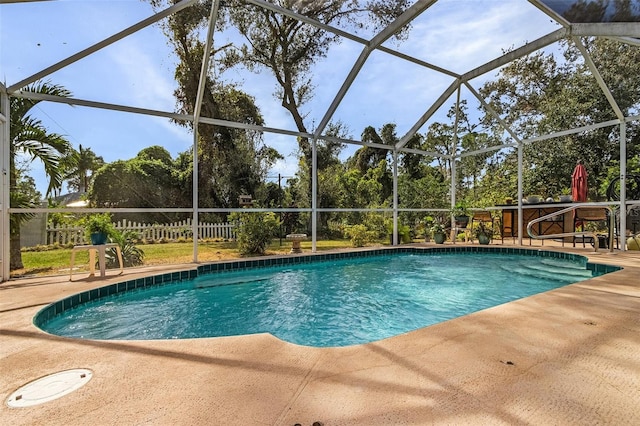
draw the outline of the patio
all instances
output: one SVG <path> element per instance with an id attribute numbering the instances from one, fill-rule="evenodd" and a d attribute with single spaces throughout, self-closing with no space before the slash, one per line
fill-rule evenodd
<path id="1" fill-rule="evenodd" d="M 622 270 L 378 342 L 345 348 L 312 348 L 293 345 L 266 334 L 236 337 L 165 341 L 97 341 L 62 338 L 45 334 L 32 324 L 32 317 L 45 305 L 79 291 L 154 272 L 181 269 L 177 266 L 127 270 L 123 277 L 108 273 L 108 279 L 70 282 L 63 276 L 8 281 L 0 285 L 0 367 L 3 400 L 22 385 L 43 376 L 72 368 L 89 368 L 94 376 L 84 387 L 56 400 L 29 408 L 0 407 L 0 416 L 12 425 L 159 424 L 308 425 L 318 421 L 325 425 L 352 424 L 380 425 L 397 424 L 639 424 L 640 391 L 640 252 L 593 253 L 591 249 L 554 247 L 547 242 L 544 249 L 570 251 L 588 256 L 591 262 L 621 265 Z"/>

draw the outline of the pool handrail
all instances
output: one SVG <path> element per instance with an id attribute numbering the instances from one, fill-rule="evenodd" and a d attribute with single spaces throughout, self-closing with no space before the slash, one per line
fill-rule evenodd
<path id="1" fill-rule="evenodd" d="M 530 221 L 527 226 L 527 233 L 532 238 L 542 240 L 546 239 L 582 236 L 583 238 L 586 236 L 592 236 L 594 243 L 594 251 L 598 253 L 599 243 L 598 235 L 596 232 L 588 231 L 573 232 L 553 234 L 538 235 L 533 232 L 532 226 L 537 223 L 541 222 L 556 216 L 562 215 L 580 208 L 589 207 L 596 207 L 606 209 L 609 211 L 609 225 L 608 227 L 609 251 L 613 253 L 613 240 L 615 221 L 613 209 L 609 206 L 604 206 L 597 203 L 581 203 L 579 204 L 573 205 L 561 210 L 553 212 Z"/>

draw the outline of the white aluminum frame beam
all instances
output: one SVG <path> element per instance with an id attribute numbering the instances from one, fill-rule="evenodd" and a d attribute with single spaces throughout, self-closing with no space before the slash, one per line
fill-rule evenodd
<path id="1" fill-rule="evenodd" d="M 10 278 L 10 215 L 9 211 L 10 205 L 10 146 L 11 142 L 10 137 L 10 100 L 5 86 L 0 83 L 0 114 L 3 118 L 0 121 L 0 283 Z"/>
<path id="2" fill-rule="evenodd" d="M 193 245 L 193 262 L 198 263 L 198 234 L 199 216 L 198 212 L 199 206 L 199 196 L 198 191 L 199 187 L 198 152 L 199 130 L 199 125 L 205 88 L 208 77 L 208 73 L 211 57 L 211 52 L 213 47 L 215 28 L 215 24 L 218 16 L 219 0 L 213 0 L 209 18 L 208 28 L 203 56 L 193 116 L 193 147 L 192 160 L 193 164 L 192 179 L 192 198 L 193 218 L 192 223 Z"/>
<path id="3" fill-rule="evenodd" d="M 529 2 L 541 11 L 546 14 L 555 21 L 561 25 L 565 27 L 570 27 L 570 22 L 547 6 L 547 5 L 538 0 L 529 0 Z"/>
<path id="4" fill-rule="evenodd" d="M 312 204 L 312 210 L 311 214 L 312 218 L 312 252 L 316 253 L 317 249 L 317 230 L 318 208 L 317 200 L 318 182 L 318 175 L 317 152 L 317 140 L 314 136 L 312 139 Z"/>
<path id="5" fill-rule="evenodd" d="M 507 64 L 514 60 L 522 57 L 541 49 L 542 48 L 552 44 L 564 38 L 568 35 L 568 31 L 566 29 L 562 28 L 548 34 L 509 52 L 499 57 L 465 73 L 462 75 L 461 80 L 466 82 L 478 77 Z"/>
<path id="6" fill-rule="evenodd" d="M 371 51 L 369 47 L 365 47 L 357 59 L 336 95 L 331 103 L 314 134 L 314 139 L 318 139 L 328 124 L 349 89 L 365 63 Z"/>
<path id="7" fill-rule="evenodd" d="M 384 29 L 371 39 L 362 51 L 348 75 L 319 124 L 314 136 L 315 138 L 319 137 L 326 127 L 358 74 L 372 51 L 380 46 L 390 38 L 409 22 L 422 13 L 438 0 L 419 0 L 403 12 L 403 13 Z"/>
<path id="8" fill-rule="evenodd" d="M 606 37 L 632 37 L 636 38 L 640 37 L 640 23 L 636 22 L 608 22 L 604 23 L 572 23 L 570 27 L 570 32 L 572 36 L 583 36 Z"/>
<path id="9" fill-rule="evenodd" d="M 72 106 L 83 106 L 92 108 L 116 111 L 146 115 L 161 117 L 171 119 L 178 121 L 193 121 L 193 115 L 176 113 L 137 107 L 88 100 L 70 97 L 63 97 L 40 93 L 31 92 L 23 90 L 19 90 L 9 94 L 23 98 L 50 102 L 66 104 Z"/>
<path id="10" fill-rule="evenodd" d="M 620 125 L 620 182 L 620 193 L 619 218 L 620 216 L 619 224 L 620 226 L 618 234 L 619 242 L 619 246 L 622 251 L 626 251 L 626 218 L 627 214 L 626 201 L 626 169 L 627 165 L 626 158 L 626 123 L 622 122 Z"/>
<path id="11" fill-rule="evenodd" d="M 406 134 L 402 137 L 396 145 L 397 149 L 403 148 L 420 128 L 424 125 L 433 114 L 447 101 L 460 85 L 461 80 L 455 79 L 450 85 L 431 106 L 419 119 Z"/>
<path id="12" fill-rule="evenodd" d="M 602 38 L 605 38 L 619 42 L 624 44 L 628 44 L 640 47 L 640 39 L 636 38 L 626 37 L 618 37 L 606 36 Z"/>
<path id="13" fill-rule="evenodd" d="M 453 145 L 451 153 L 451 167 L 450 198 L 450 204 L 452 211 L 456 203 L 456 192 L 457 170 L 457 151 L 459 143 L 458 134 L 461 93 L 461 85 L 458 84 L 456 96 L 455 113 L 455 118 L 453 132 L 453 139 L 452 143 Z M 455 219 L 453 213 L 450 216 L 451 228 L 455 229 Z M 452 238 L 456 238 L 455 233 L 452 233 Z"/>
<path id="14" fill-rule="evenodd" d="M 124 30 L 109 37 L 59 62 L 12 85 L 8 88 L 8 92 L 11 93 L 47 76 L 73 63 L 138 31 L 157 22 L 158 21 L 192 5 L 197 0 L 182 0 L 181 2 L 151 16 L 129 27 Z"/>
<path id="15" fill-rule="evenodd" d="M 525 144 L 528 144 L 541 141 L 583 132 L 616 125 L 620 124 L 620 120 L 615 119 L 600 123 L 593 124 L 571 129 L 560 131 L 545 135 L 541 136 L 524 139 L 522 142 Z"/>
<path id="16" fill-rule="evenodd" d="M 520 143 L 521 141 L 520 139 L 511 128 L 499 115 L 471 85 L 469 82 L 464 82 L 465 85 L 468 89 L 479 101 L 483 106 L 501 125 L 510 135 L 516 142 Z"/>
<path id="17" fill-rule="evenodd" d="M 393 208 L 393 224 L 392 245 L 397 246 L 399 242 L 398 239 L 398 209 L 399 205 L 398 182 L 398 151 L 394 150 L 392 153 L 393 162 L 392 166 L 393 180 L 393 198 L 392 202 Z"/>

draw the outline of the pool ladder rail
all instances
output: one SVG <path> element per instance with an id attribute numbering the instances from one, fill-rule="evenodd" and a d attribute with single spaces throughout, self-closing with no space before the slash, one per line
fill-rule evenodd
<path id="1" fill-rule="evenodd" d="M 531 238 L 540 240 L 547 239 L 561 238 L 573 236 L 574 237 L 579 236 L 583 237 L 588 236 L 592 238 L 594 242 L 594 252 L 597 253 L 599 246 L 599 239 L 597 233 L 590 231 L 584 231 L 563 233 L 553 234 L 539 235 L 534 232 L 532 228 L 535 224 L 552 218 L 557 216 L 562 215 L 580 208 L 591 207 L 596 207 L 605 209 L 609 211 L 609 222 L 608 231 L 609 251 L 613 253 L 613 240 L 615 223 L 614 210 L 609 206 L 604 206 L 600 204 L 590 203 L 581 203 L 537 218 L 529 222 L 527 226 L 527 233 Z"/>

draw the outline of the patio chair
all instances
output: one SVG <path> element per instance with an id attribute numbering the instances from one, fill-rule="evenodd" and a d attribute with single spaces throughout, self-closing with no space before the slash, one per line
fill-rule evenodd
<path id="1" fill-rule="evenodd" d="M 495 224 L 494 219 L 490 212 L 486 210 L 480 211 L 474 211 L 473 216 L 471 222 L 471 230 L 475 229 L 476 224 L 484 223 L 490 230 L 490 240 L 493 240 L 493 236 L 495 231 Z M 471 240 L 473 243 L 473 235 Z"/>
<path id="2" fill-rule="evenodd" d="M 453 244 L 455 244 L 457 237 L 458 233 L 463 233 L 465 242 L 469 242 L 471 235 L 471 227 L 469 227 L 470 220 L 467 216 L 467 221 L 457 221 L 459 220 L 454 221 L 454 225 L 450 229 L 450 238 Z"/>
<path id="3" fill-rule="evenodd" d="M 581 225 L 583 229 L 587 222 L 600 222 L 609 230 L 607 208 L 597 207 L 584 207 L 575 209 L 573 232 L 576 232 L 577 227 Z M 578 236 L 579 237 L 573 236 L 573 247 L 575 247 L 577 241 L 581 241 L 584 248 L 587 241 L 593 245 L 595 243 L 592 237 Z M 602 240 L 607 245 L 612 242 Z"/>

